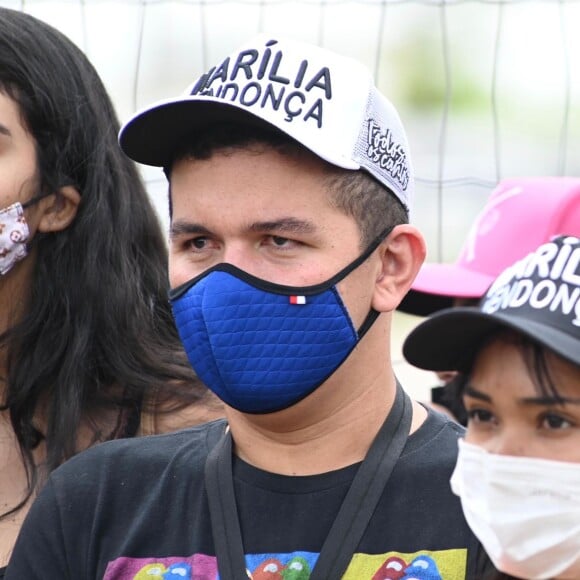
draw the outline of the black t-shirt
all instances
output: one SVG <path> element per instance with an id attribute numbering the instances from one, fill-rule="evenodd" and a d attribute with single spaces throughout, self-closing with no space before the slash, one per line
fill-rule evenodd
<path id="1" fill-rule="evenodd" d="M 187 579 L 207 580 L 218 578 L 203 476 L 204 461 L 210 448 L 224 431 L 225 422 L 216 422 L 171 434 L 104 443 L 81 453 L 54 472 L 29 513 L 9 565 L 7 580 L 69 578 L 118 580 Z M 455 463 L 458 437 L 464 432 L 460 426 L 432 411 L 423 426 L 410 436 L 374 514 L 344 577 L 353 580 L 422 580 L 480 578 L 484 554 L 463 518 L 459 500 L 450 491 L 449 478 Z M 254 580 L 270 579 L 307 580 L 322 544 L 359 465 L 315 476 L 291 477 L 267 473 L 236 459 L 234 463 L 234 482 L 248 570 Z"/>

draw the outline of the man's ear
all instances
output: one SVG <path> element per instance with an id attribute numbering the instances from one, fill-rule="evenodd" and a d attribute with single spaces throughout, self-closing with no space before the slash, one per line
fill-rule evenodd
<path id="1" fill-rule="evenodd" d="M 40 200 L 39 207 L 41 214 L 38 224 L 38 231 L 46 233 L 64 230 L 69 226 L 76 216 L 81 197 L 77 189 L 72 186 L 66 186 L 59 189 L 58 193 L 50 195 Z"/>
<path id="2" fill-rule="evenodd" d="M 423 237 L 417 228 L 408 224 L 403 224 L 395 227 L 391 233 L 378 249 L 382 267 L 377 277 L 373 297 L 372 305 L 374 309 L 380 312 L 394 311 L 408 291 L 426 257 L 426 245 Z"/>

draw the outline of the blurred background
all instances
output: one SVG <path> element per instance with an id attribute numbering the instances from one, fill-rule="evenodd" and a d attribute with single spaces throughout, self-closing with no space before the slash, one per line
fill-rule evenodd
<path id="1" fill-rule="evenodd" d="M 23 10 L 57 27 L 82 48 L 99 71 L 114 101 L 121 121 L 150 102 L 179 94 L 196 77 L 256 32 L 281 33 L 325 46 L 363 61 L 374 73 L 378 87 L 396 104 L 407 130 L 417 179 L 413 221 L 423 232 L 428 244 L 428 262 L 454 262 L 470 225 L 499 180 L 507 177 L 580 174 L 580 0 L 307 0 L 297 1 L 271 0 L 140 0 L 72 0 L 64 1 L 42 0 L 14 1 L 0 0 L 0 6 Z M 421 319 L 396 312 L 393 345 L 396 372 L 409 393 L 421 399 L 429 399 L 429 389 L 436 381 L 433 374 L 407 366 L 400 353 L 401 340 Z M 164 225 L 168 225 L 166 181 L 160 170 L 141 167 L 149 190 Z"/>

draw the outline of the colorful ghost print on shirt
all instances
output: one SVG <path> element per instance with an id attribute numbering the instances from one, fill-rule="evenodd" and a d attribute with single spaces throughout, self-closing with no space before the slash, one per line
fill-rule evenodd
<path id="1" fill-rule="evenodd" d="M 408 554 L 395 552 L 380 554 L 366 554 L 358 553 L 354 555 L 342 580 L 466 580 L 467 553 L 465 548 L 439 551 L 422 551 Z M 195 554 L 191 556 L 156 558 L 134 558 L 122 557 L 110 562 L 105 573 L 103 580 L 220 580 L 216 557 L 202 554 Z M 253 580 L 309 580 L 310 576 L 318 558 L 318 553 L 302 552 L 296 552 L 289 554 L 246 554 L 246 561 L 248 577 Z"/>
<path id="2" fill-rule="evenodd" d="M 252 580 L 306 580 L 310 577 L 311 571 L 310 564 L 306 558 L 301 556 L 295 556 L 284 564 L 279 558 L 268 558 L 260 563 L 249 575 Z"/>

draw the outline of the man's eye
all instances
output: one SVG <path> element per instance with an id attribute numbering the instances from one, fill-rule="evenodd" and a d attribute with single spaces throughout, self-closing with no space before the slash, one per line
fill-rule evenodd
<path id="1" fill-rule="evenodd" d="M 274 245 L 279 247 L 283 247 L 289 244 L 290 242 L 291 241 L 287 238 L 282 237 L 278 236 L 272 236 L 271 240 Z"/>
<path id="2" fill-rule="evenodd" d="M 207 244 L 207 239 L 203 237 L 199 237 L 191 240 L 189 240 L 188 244 L 192 249 L 199 250 L 205 248 Z"/>

